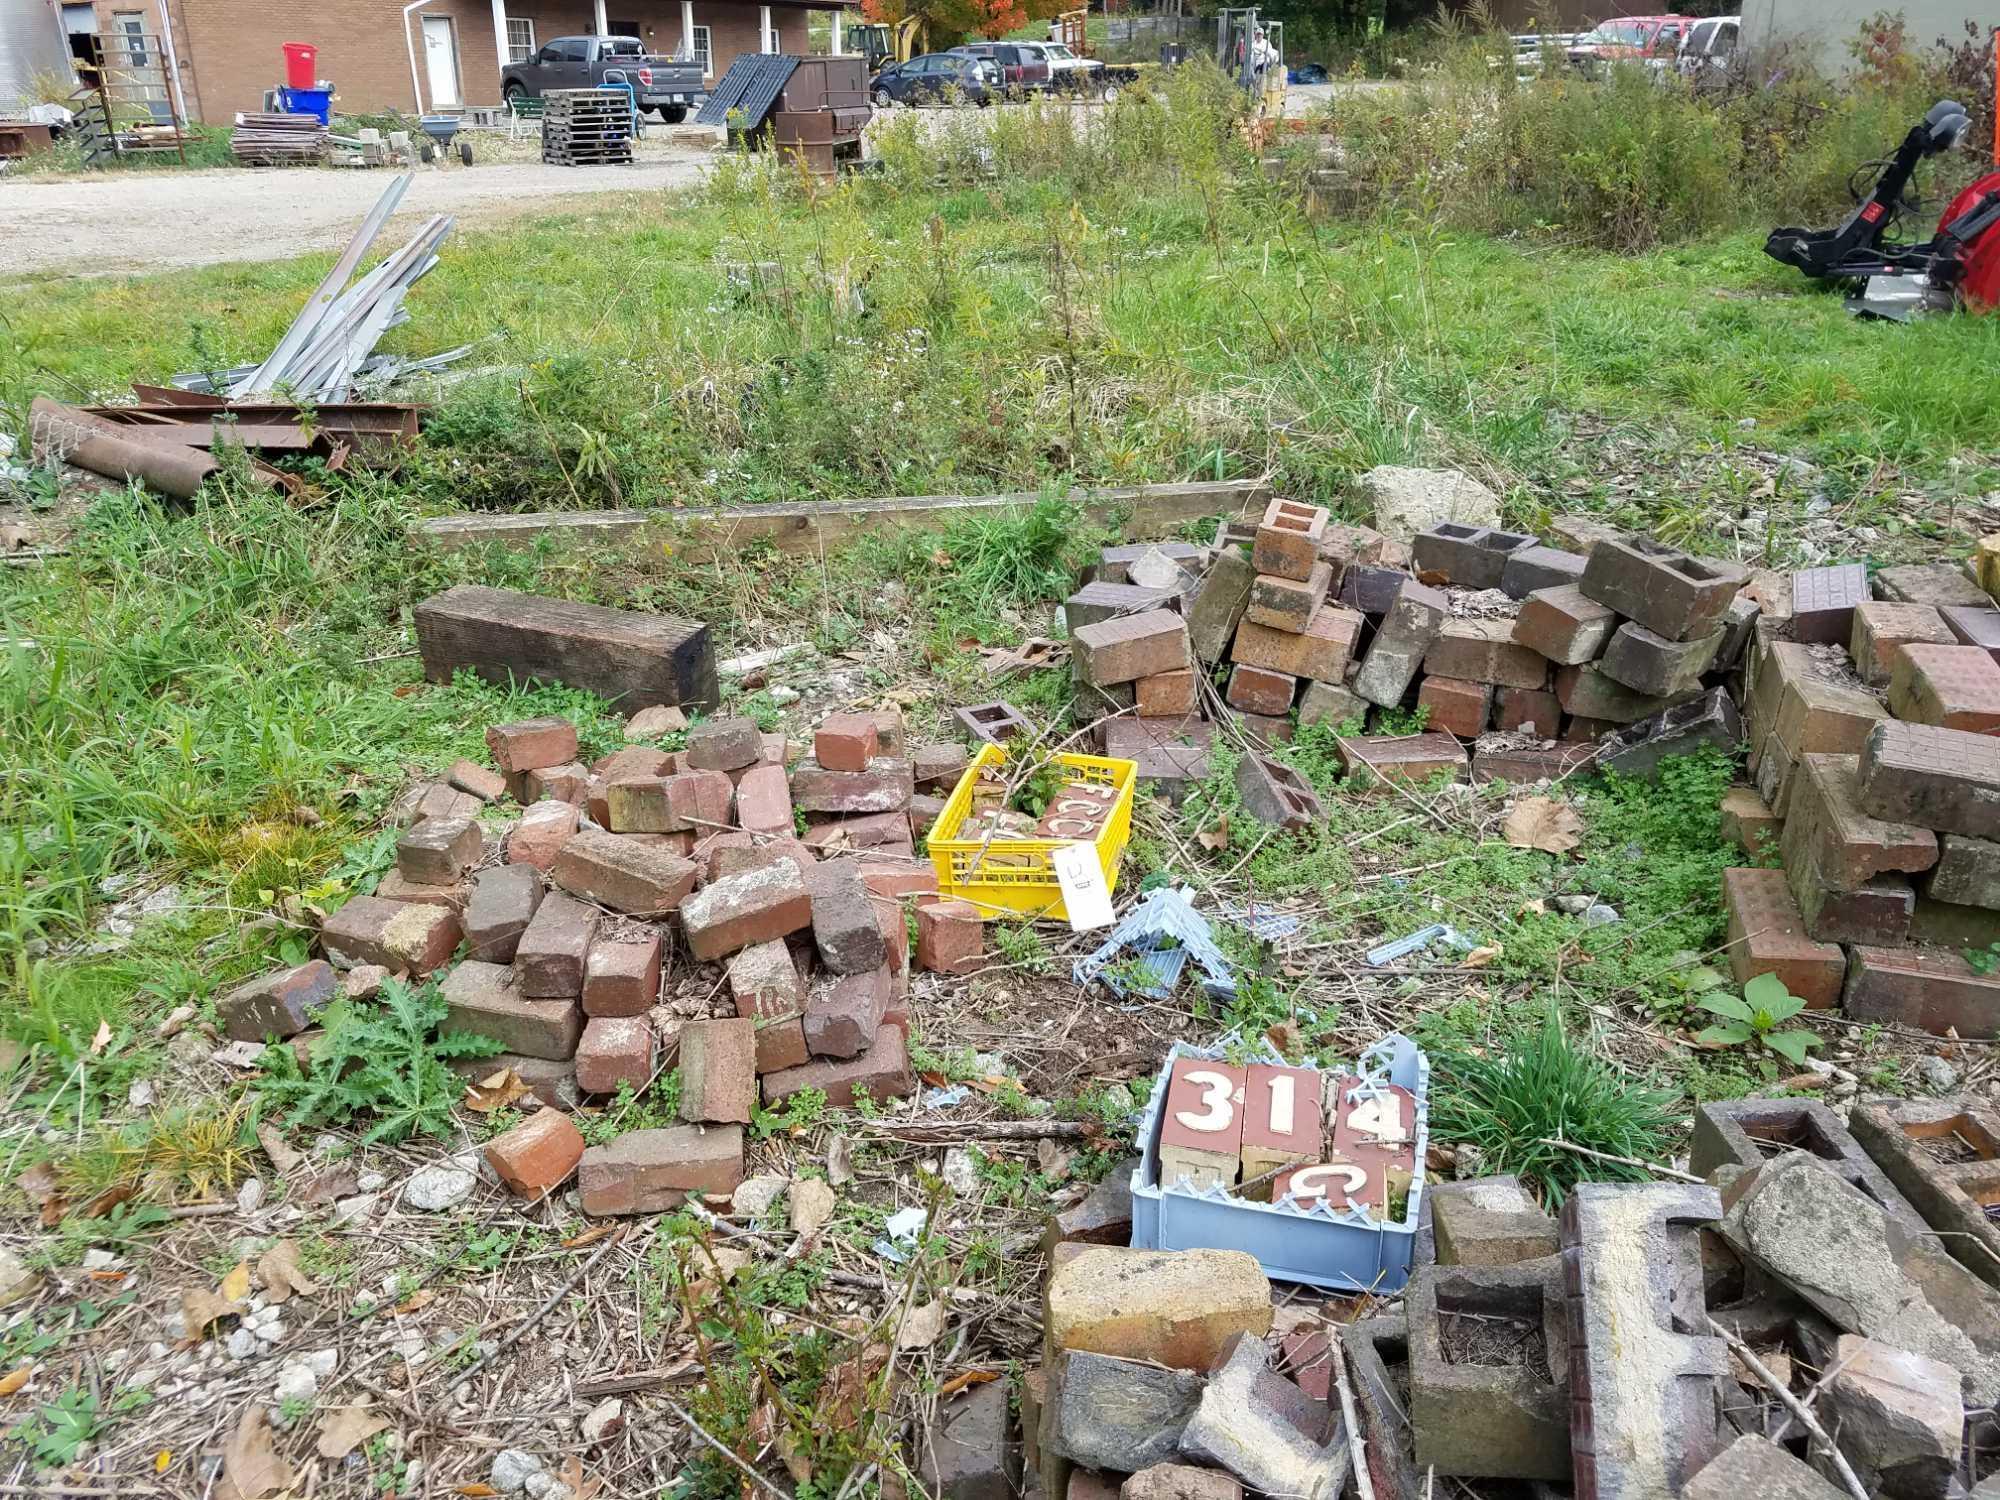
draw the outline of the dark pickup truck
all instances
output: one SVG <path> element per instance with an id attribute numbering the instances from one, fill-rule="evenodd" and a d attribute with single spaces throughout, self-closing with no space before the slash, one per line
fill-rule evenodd
<path id="1" fill-rule="evenodd" d="M 553 39 L 527 61 L 509 65 L 502 73 L 502 97 L 510 103 L 520 98 L 537 98 L 553 90 L 596 88 L 623 80 L 634 88 L 638 108 L 656 112 L 668 124 L 680 123 L 706 92 L 701 64 L 647 53 L 639 38 L 618 36 L 572 36 Z"/>

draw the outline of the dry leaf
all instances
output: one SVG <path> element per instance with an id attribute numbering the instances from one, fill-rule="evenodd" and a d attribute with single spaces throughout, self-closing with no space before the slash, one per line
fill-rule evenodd
<path id="1" fill-rule="evenodd" d="M 839 1428 L 851 1426 L 859 1417 L 863 1403 L 867 1398 L 869 1384 L 890 1358 L 890 1350 L 882 1343 L 870 1343 L 852 1358 L 835 1367 L 827 1379 L 827 1399 L 821 1410 L 829 1426 Z"/>
<path id="2" fill-rule="evenodd" d="M 809 1458 L 786 1431 L 778 1436 L 775 1446 L 780 1457 L 795 1484 L 802 1486 L 810 1483 L 814 1470 Z"/>
<path id="3" fill-rule="evenodd" d="M 561 1242 L 562 1248 L 573 1249 L 590 1245 L 618 1232 L 621 1226 L 614 1224 L 600 1224 Z"/>
<path id="4" fill-rule="evenodd" d="M 852 1149 L 848 1138 L 840 1134 L 835 1134 L 829 1144 L 827 1154 L 828 1181 L 835 1187 L 843 1186 L 853 1180 Z"/>
<path id="5" fill-rule="evenodd" d="M 181 1301 L 185 1335 L 190 1340 L 200 1340 L 211 1325 L 222 1317 L 239 1315 L 242 1309 L 236 1303 L 204 1288 L 186 1288 L 181 1295 Z"/>
<path id="6" fill-rule="evenodd" d="M 437 1294 L 433 1288 L 425 1287 L 414 1292 L 406 1299 L 392 1309 L 392 1315 L 405 1316 L 423 1309 L 436 1300 Z"/>
<path id="7" fill-rule="evenodd" d="M 113 1033 L 107 1022 L 101 1020 L 90 1046 L 89 1050 L 90 1056 L 98 1056 L 102 1054 L 113 1038 Z"/>
<path id="8" fill-rule="evenodd" d="M 130 1200 L 137 1196 L 140 1190 L 138 1183 L 132 1182 L 108 1188 L 86 1202 L 79 1211 L 83 1217 L 92 1218 L 106 1217 L 119 1204 Z"/>
<path id="9" fill-rule="evenodd" d="M 288 1175 L 303 1159 L 303 1154 L 287 1145 L 280 1131 L 273 1122 L 263 1121 L 256 1126 L 257 1138 L 276 1171 L 281 1175 Z"/>
<path id="10" fill-rule="evenodd" d="M 0 1398 L 10 1397 L 19 1391 L 28 1382 L 35 1368 L 31 1362 L 18 1367 L 0 1379 Z"/>
<path id="11" fill-rule="evenodd" d="M 1054 1182 L 1060 1182 L 1068 1176 L 1074 1153 L 1057 1146 L 1053 1140 L 1045 1137 L 1037 1142 L 1037 1163 L 1042 1173 Z"/>
<path id="12" fill-rule="evenodd" d="M 1219 818 L 1214 828 L 1198 831 L 1197 840 L 1202 847 L 1211 851 L 1220 851 L 1229 845 L 1229 819 L 1225 812 Z"/>
<path id="13" fill-rule="evenodd" d="M 948 1399 L 970 1386 L 992 1382 L 999 1378 L 999 1372 L 977 1369 L 964 1371 L 941 1384 L 938 1394 L 941 1399 Z"/>
<path id="14" fill-rule="evenodd" d="M 358 1191 L 358 1175 L 353 1167 L 338 1166 L 327 1169 L 308 1181 L 299 1192 L 299 1200 L 306 1205 L 321 1205 L 352 1195 Z"/>
<path id="15" fill-rule="evenodd" d="M 836 1196 L 831 1186 L 823 1180 L 815 1178 L 794 1178 L 790 1184 L 788 1194 L 790 1202 L 790 1226 L 793 1232 L 802 1235 L 812 1235 L 828 1222 L 836 1209 Z"/>
<path id="16" fill-rule="evenodd" d="M 515 1069 L 507 1068 L 499 1071 L 468 1086 L 464 1103 L 467 1108 L 477 1113 L 491 1113 L 510 1106 L 533 1092 Z"/>
<path id="17" fill-rule="evenodd" d="M 21 1173 L 15 1180 L 15 1186 L 37 1205 L 44 1204 L 58 1193 L 58 1181 L 52 1167 L 45 1161 Z"/>
<path id="18" fill-rule="evenodd" d="M 1288 1019 L 1267 1028 L 1264 1036 L 1283 1057 L 1302 1057 L 1306 1051 L 1306 1040 L 1302 1030 L 1295 1021 Z"/>
<path id="19" fill-rule="evenodd" d="M 457 1487 L 454 1492 L 462 1496 L 473 1497 L 473 1500 L 484 1500 L 488 1497 L 496 1496 L 499 1492 L 490 1485 L 482 1482 L 471 1482 Z"/>
<path id="20" fill-rule="evenodd" d="M 716 1270 L 723 1280 L 730 1280 L 752 1264 L 752 1258 L 749 1252 L 727 1246 L 715 1246 L 711 1252 Z"/>
<path id="21" fill-rule="evenodd" d="M 1501 944 L 1479 946 L 1469 952 L 1459 967 L 1471 969 L 1483 968 L 1490 965 L 1503 955 L 1504 949 Z"/>
<path id="22" fill-rule="evenodd" d="M 1567 803 L 1548 797 L 1528 797 L 1518 801 L 1502 823 L 1502 834 L 1506 842 L 1513 847 L 1535 849 L 1555 854 L 1565 853 L 1577 847 L 1585 830 L 1582 819 Z"/>
<path id="23" fill-rule="evenodd" d="M 897 1337 L 898 1349 L 913 1350 L 927 1348 L 937 1340 L 945 1327 L 947 1311 L 942 1302 L 935 1300 L 909 1308 Z"/>
<path id="24" fill-rule="evenodd" d="M 223 1278 L 218 1289 L 220 1296 L 232 1303 L 243 1301 L 249 1295 L 251 1288 L 251 1269 L 247 1261 L 241 1261 Z"/>
<path id="25" fill-rule="evenodd" d="M 224 1450 L 223 1475 L 227 1485 L 217 1493 L 232 1492 L 240 1500 L 253 1500 L 289 1488 L 295 1479 L 288 1464 L 277 1454 L 263 1403 L 254 1401 L 246 1407 Z"/>
<path id="26" fill-rule="evenodd" d="M 371 1437 L 393 1425 L 391 1420 L 364 1406 L 340 1407 L 327 1413 L 322 1422 L 316 1450 L 322 1458 L 340 1460 Z"/>
<path id="27" fill-rule="evenodd" d="M 559 1470 L 559 1477 L 567 1489 L 570 1500 L 594 1500 L 604 1491 L 605 1481 L 600 1477 L 586 1475 L 579 1457 L 570 1454 Z"/>
<path id="28" fill-rule="evenodd" d="M 266 1300 L 273 1304 L 282 1304 L 293 1295 L 312 1296 L 320 1290 L 319 1285 L 308 1277 L 297 1265 L 298 1247 L 293 1241 L 281 1240 L 265 1252 L 258 1262 L 258 1277 L 265 1289 Z"/>

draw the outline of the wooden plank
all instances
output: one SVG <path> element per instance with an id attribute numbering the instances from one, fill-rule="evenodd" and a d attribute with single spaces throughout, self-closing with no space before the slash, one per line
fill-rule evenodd
<path id="1" fill-rule="evenodd" d="M 712 710 L 720 704 L 712 639 L 707 625 L 667 616 L 619 610 L 487 587 L 458 586 L 416 604 L 415 623 L 426 678 L 446 682 L 456 670 L 469 668 L 490 682 L 559 682 L 596 693 L 628 713 L 659 704 Z"/>
<path id="2" fill-rule="evenodd" d="M 486 545 L 528 547 L 542 538 L 624 542 L 655 535 L 672 543 L 681 559 L 698 563 L 735 554 L 750 543 L 765 539 L 782 552 L 804 554 L 835 548 L 861 534 L 889 528 L 936 529 L 970 514 L 1032 505 L 1040 497 L 1034 491 L 978 496 L 928 496 L 708 509 L 551 512 L 440 516 L 414 523 L 411 535 L 448 549 Z M 1269 480 L 1261 479 L 1076 489 L 1070 495 L 1100 525 L 1129 512 L 1125 532 L 1133 540 L 1160 537 L 1191 521 L 1219 514 L 1249 515 L 1261 511 L 1273 494 Z"/>

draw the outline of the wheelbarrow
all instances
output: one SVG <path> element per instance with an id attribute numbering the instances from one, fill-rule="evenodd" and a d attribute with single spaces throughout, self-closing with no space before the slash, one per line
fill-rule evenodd
<path id="1" fill-rule="evenodd" d="M 449 150 L 461 127 L 460 118 L 450 115 L 422 115 L 418 121 L 421 129 L 432 141 L 421 149 L 424 162 L 440 161 Z M 473 153 L 470 141 L 460 141 L 456 148 L 461 164 L 468 166 L 473 165 Z"/>

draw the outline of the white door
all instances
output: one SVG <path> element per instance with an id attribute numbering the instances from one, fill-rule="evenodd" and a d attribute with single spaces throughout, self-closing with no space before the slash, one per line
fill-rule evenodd
<path id="1" fill-rule="evenodd" d="M 431 110 L 457 109 L 461 106 L 454 28 L 450 17 L 424 15 L 423 20 L 423 34 Z"/>

